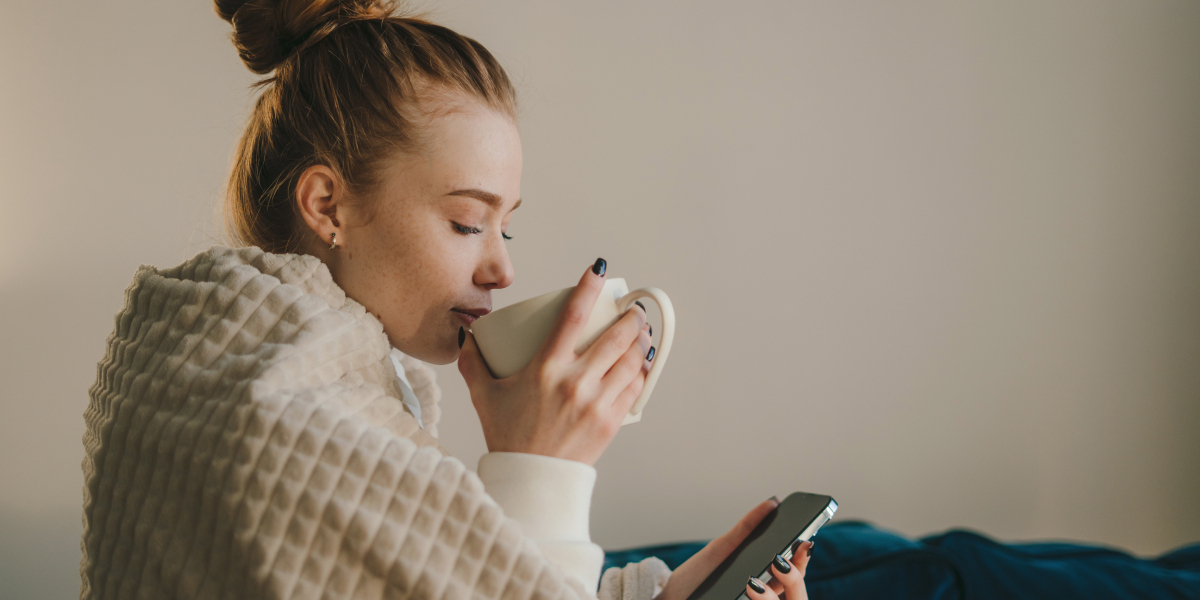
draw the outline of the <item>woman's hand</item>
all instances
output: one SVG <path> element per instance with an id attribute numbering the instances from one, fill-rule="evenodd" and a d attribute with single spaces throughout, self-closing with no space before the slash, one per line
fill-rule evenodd
<path id="1" fill-rule="evenodd" d="M 811 556 L 812 540 L 801 543 L 795 550 L 792 559 L 788 560 L 779 555 L 772 560 L 771 569 L 772 580 L 768 585 L 755 578 L 747 582 L 746 593 L 751 600 L 778 600 L 781 596 L 789 600 L 807 600 L 808 596 L 804 582 L 804 577 L 809 560 Z M 781 570 L 781 566 L 787 570 Z"/>
<path id="2" fill-rule="evenodd" d="M 655 600 L 683 600 L 690 596 L 712 572 L 778 504 L 774 498 L 761 503 L 744 516 L 730 531 L 711 542 L 676 569 L 671 575 L 665 587 Z M 812 542 L 804 542 L 795 552 L 792 561 L 784 561 L 790 568 L 787 573 L 780 572 L 778 564 L 772 564 L 772 582 L 762 586 L 764 591 L 760 593 L 747 582 L 746 593 L 753 600 L 778 600 L 781 592 L 787 600 L 808 600 L 803 578 L 808 562 Z"/>
<path id="3" fill-rule="evenodd" d="M 457 365 L 469 388 L 473 405 L 479 415 L 488 450 L 537 454 L 594 464 L 615 436 L 625 416 L 642 390 L 650 363 L 646 359 L 651 344 L 644 309 L 632 308 L 579 356 L 574 349 L 604 283 L 605 263 L 600 259 L 583 276 L 568 298 L 549 336 L 527 366 L 513 376 L 499 380 L 493 378 L 479 352 L 472 335 L 466 333 Z"/>

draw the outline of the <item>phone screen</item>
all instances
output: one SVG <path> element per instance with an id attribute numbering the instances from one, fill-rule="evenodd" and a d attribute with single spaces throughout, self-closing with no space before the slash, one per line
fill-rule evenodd
<path id="1" fill-rule="evenodd" d="M 796 492 L 786 497 L 710 575 L 689 598 L 689 600 L 734 600 L 743 596 L 748 578 L 754 576 L 766 580 L 762 575 L 769 574 L 770 562 L 777 553 L 791 559 L 792 546 L 795 542 L 808 540 L 837 511 L 837 503 L 829 496 Z"/>

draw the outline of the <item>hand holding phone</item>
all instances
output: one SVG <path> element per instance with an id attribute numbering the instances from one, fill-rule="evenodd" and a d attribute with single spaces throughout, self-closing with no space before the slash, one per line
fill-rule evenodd
<path id="1" fill-rule="evenodd" d="M 748 578 L 754 576 L 765 582 L 770 580 L 771 561 L 778 554 L 789 560 L 798 542 L 809 540 L 823 524 L 827 522 L 837 510 L 837 503 L 831 497 L 798 492 L 790 495 L 762 519 L 754 529 L 711 573 L 688 598 L 688 600 L 733 600 L 744 597 Z"/>

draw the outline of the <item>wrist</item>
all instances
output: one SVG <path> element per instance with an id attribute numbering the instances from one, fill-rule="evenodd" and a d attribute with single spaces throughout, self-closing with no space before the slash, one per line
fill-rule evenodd
<path id="1" fill-rule="evenodd" d="M 583 447 L 560 440 L 553 444 L 546 440 L 530 439 L 506 439 L 504 435 L 490 436 L 485 433 L 485 443 L 489 453 L 525 454 L 579 463 L 591 467 L 599 459 L 610 440 L 606 441 L 598 450 L 585 444 Z"/>
<path id="2" fill-rule="evenodd" d="M 590 503 L 596 477 L 596 469 L 579 461 L 530 453 L 516 452 L 490 452 L 480 458 L 477 472 L 487 492 L 501 507 L 507 515 L 521 523 L 527 534 L 533 538 L 590 541 L 589 524 Z"/>

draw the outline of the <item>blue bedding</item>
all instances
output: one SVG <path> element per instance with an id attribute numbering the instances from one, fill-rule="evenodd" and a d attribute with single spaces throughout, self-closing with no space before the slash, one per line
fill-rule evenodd
<path id="1" fill-rule="evenodd" d="M 1200 544 L 1186 546 L 1154 559 L 1141 559 L 1113 549 L 1076 544 L 1056 543 L 1002 544 L 974 532 L 957 530 L 916 540 L 912 540 L 862 522 L 847 521 L 825 525 L 817 538 L 806 579 L 811 600 L 835 600 L 869 598 L 944 600 L 1052 599 L 1057 600 L 1200 599 Z M 657 555 L 673 570 L 707 543 L 687 542 L 606 553 L 605 568 L 634 562 Z"/>

